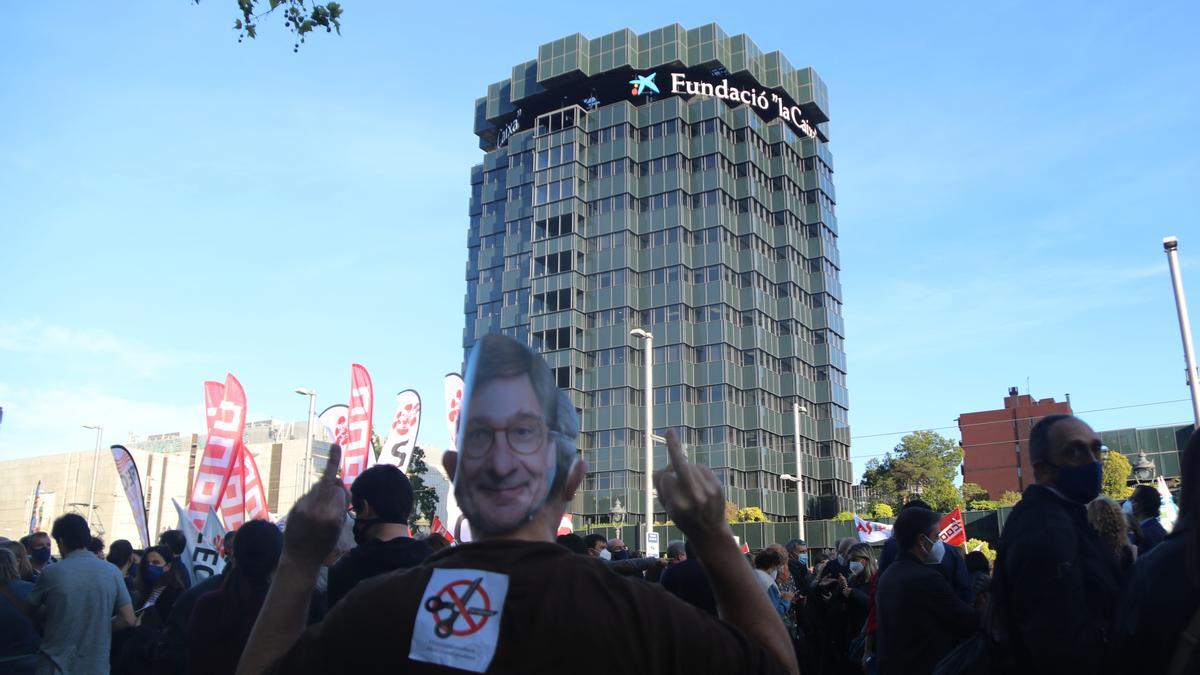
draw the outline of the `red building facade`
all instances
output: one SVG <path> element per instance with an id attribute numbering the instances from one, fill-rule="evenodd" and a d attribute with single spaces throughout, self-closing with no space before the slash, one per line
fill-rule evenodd
<path id="1" fill-rule="evenodd" d="M 1069 402 L 1057 402 L 1052 398 L 1037 400 L 1028 395 L 1020 395 L 1015 387 L 1010 388 L 1003 409 L 960 414 L 958 421 L 964 453 L 963 473 L 965 482 L 976 483 L 988 491 L 990 499 L 997 500 L 1006 491 L 1020 492 L 1033 481 L 1033 471 L 1029 460 L 1028 445 L 1029 432 L 1041 418 L 1054 414 L 1073 414 Z"/>

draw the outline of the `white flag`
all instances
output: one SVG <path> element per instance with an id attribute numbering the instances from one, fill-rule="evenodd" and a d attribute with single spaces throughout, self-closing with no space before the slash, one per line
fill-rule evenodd
<path id="1" fill-rule="evenodd" d="M 873 543 L 884 541 L 892 536 L 892 525 L 876 522 L 863 520 L 856 515 L 854 517 L 855 526 L 860 542 Z"/>
<path id="2" fill-rule="evenodd" d="M 406 473 L 415 447 L 421 419 L 421 401 L 417 391 L 408 388 L 397 395 L 397 409 L 387 438 L 382 447 L 379 463 L 396 465 L 401 471 Z"/>
<path id="3" fill-rule="evenodd" d="M 1156 480 L 1156 488 L 1162 499 L 1162 505 L 1159 518 L 1160 523 L 1166 532 L 1171 533 L 1178 517 L 1178 509 L 1170 492 L 1161 474 Z"/>
<path id="4" fill-rule="evenodd" d="M 225 530 L 215 512 L 210 508 L 207 515 L 203 532 L 197 530 L 185 510 L 172 500 L 179 515 L 180 521 L 179 529 L 184 533 L 187 543 L 182 557 L 182 561 L 189 574 L 193 585 L 204 579 L 221 573 L 226 565 L 222 552 Z"/>

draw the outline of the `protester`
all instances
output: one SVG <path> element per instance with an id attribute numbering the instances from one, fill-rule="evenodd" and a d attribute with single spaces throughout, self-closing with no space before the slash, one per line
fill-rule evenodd
<path id="1" fill-rule="evenodd" d="M 715 617 L 718 612 L 710 583 L 699 558 L 695 555 L 690 542 L 685 542 L 685 559 L 678 563 L 669 566 L 664 570 L 660 580 L 662 587 L 673 595 Z"/>
<path id="2" fill-rule="evenodd" d="M 809 568 L 810 556 L 807 544 L 804 539 L 793 539 L 784 544 L 788 555 L 788 563 L 789 571 L 799 592 L 808 587 L 811 581 L 811 573 Z"/>
<path id="3" fill-rule="evenodd" d="M 413 493 L 410 481 L 398 467 L 388 464 L 378 464 L 364 471 L 352 484 L 350 499 L 354 513 L 353 534 L 356 546 L 329 568 L 327 598 L 328 606 L 332 608 L 353 588 L 363 580 L 398 569 L 405 569 L 418 565 L 432 554 L 433 550 L 426 541 L 413 539 L 408 524 L 413 508 Z"/>
<path id="4" fill-rule="evenodd" d="M 105 560 L 105 545 L 103 541 L 100 537 L 92 536 L 86 549 L 98 558 L 98 559 Z"/>
<path id="5" fill-rule="evenodd" d="M 556 536 L 556 543 L 566 548 L 575 554 L 589 556 L 587 547 L 582 537 L 572 532 Z"/>
<path id="6" fill-rule="evenodd" d="M 65 674 L 108 672 L 112 632 L 133 626 L 136 620 L 123 579 L 116 567 L 98 559 L 86 549 L 91 537 L 86 519 L 77 514 L 69 513 L 58 518 L 54 523 L 51 533 L 63 555 L 60 563 L 44 567 L 29 597 L 29 610 L 41 614 L 43 628 L 38 667 L 38 673 L 61 672 Z"/>
<path id="7" fill-rule="evenodd" d="M 1101 487 L 1100 438 L 1085 422 L 1071 415 L 1049 415 L 1038 422 L 1030 431 L 1029 448 L 1035 483 L 1027 487 L 1006 522 L 1001 534 L 992 591 L 993 601 L 999 598 L 1003 611 L 1003 623 L 1012 634 L 1010 649 L 1019 671 L 1029 673 L 1098 672 L 1104 662 L 1119 589 L 1117 562 L 1087 521 L 1085 505 L 1099 495 Z"/>
<path id="8" fill-rule="evenodd" d="M 936 665 L 958 642 L 971 634 L 977 625 L 977 615 L 971 606 L 962 601 L 937 567 L 945 553 L 945 546 L 938 536 L 939 515 L 925 508 L 914 507 L 902 510 L 894 523 L 892 536 L 900 552 L 896 560 L 880 575 L 876 595 L 875 671 L 879 675 L 920 675 L 931 673 Z"/>
<path id="9" fill-rule="evenodd" d="M 161 622 L 166 622 L 175 602 L 185 589 L 173 571 L 177 564 L 171 550 L 165 546 L 155 546 L 147 550 L 138 569 L 133 599 L 142 623 L 147 621 L 147 613 L 153 607 L 153 612 Z"/>
<path id="10" fill-rule="evenodd" d="M 1114 673 L 1200 673 L 1200 637 L 1196 630 L 1200 623 L 1200 431 L 1193 431 L 1181 457 L 1181 479 L 1182 491 L 1179 516 L 1172 532 L 1147 555 L 1138 559 L 1124 588 L 1114 629 L 1114 654 L 1117 662 Z M 1193 634 L 1190 642 L 1184 638 L 1185 631 Z M 1178 658 L 1178 671 L 1171 670 Z"/>
<path id="11" fill-rule="evenodd" d="M 23 611 L 34 585 L 20 578 L 16 557 L 7 546 L 0 546 L 0 673 L 15 675 L 31 675 L 37 671 L 37 649 L 40 639 L 31 620 Z M 19 542 L 3 542 L 10 543 L 20 545 Z"/>
<path id="12" fill-rule="evenodd" d="M 185 555 L 187 539 L 181 530 L 166 530 L 159 535 L 157 546 L 168 548 L 173 558 L 181 558 Z M 181 586 L 186 589 L 192 585 L 192 580 L 185 564 L 173 565 L 173 572 L 179 581 Z M 138 557 L 137 562 L 140 566 L 141 558 L 149 554 L 148 550 Z"/>
<path id="13" fill-rule="evenodd" d="M 1126 518 L 1120 506 L 1112 499 L 1102 495 L 1087 504 L 1087 521 L 1095 531 L 1116 562 L 1122 575 L 1130 570 L 1139 553 L 1131 541 Z"/>
<path id="14" fill-rule="evenodd" d="M 107 556 L 105 557 L 106 561 L 112 564 L 120 569 L 123 575 L 127 577 L 132 566 L 133 549 L 131 544 L 128 540 L 120 539 L 112 542 L 109 548 Z"/>
<path id="15" fill-rule="evenodd" d="M 187 631 L 189 621 L 198 599 L 208 593 L 220 589 L 231 572 L 235 561 L 234 552 L 237 530 L 224 534 L 222 549 L 225 565 L 219 574 L 209 576 L 187 589 L 175 600 L 166 623 L 160 632 L 155 652 L 155 660 L 160 673 L 182 673 L 187 667 Z"/>
<path id="16" fill-rule="evenodd" d="M 791 595 L 784 597 L 777 584 L 777 579 L 781 569 L 786 569 L 786 557 L 777 550 L 772 548 L 765 548 L 754 556 L 755 578 L 763 592 L 767 595 L 773 607 L 782 620 L 788 613 L 792 599 Z"/>
<path id="17" fill-rule="evenodd" d="M 629 556 L 627 549 L 623 558 L 615 560 L 608 548 L 608 542 L 602 534 L 592 533 L 583 538 L 586 555 L 601 560 L 613 571 L 623 575 L 638 576 L 660 565 L 659 558 L 636 557 Z M 623 542 L 616 540 L 623 546 Z"/>
<path id="18" fill-rule="evenodd" d="M 601 559 L 607 561 L 611 560 L 611 553 L 607 548 L 607 541 L 604 535 L 596 533 L 585 535 L 584 540 L 586 554 L 591 557 Z"/>
<path id="19" fill-rule="evenodd" d="M 196 675 L 233 675 L 242 652 L 266 595 L 272 574 L 281 554 L 283 534 L 272 524 L 263 520 L 252 520 L 240 526 L 234 545 L 235 565 L 220 589 L 205 594 L 196 603 L 187 628 L 188 657 L 187 672 Z"/>
<path id="20" fill-rule="evenodd" d="M 991 580 L 990 571 L 990 564 L 986 556 L 982 551 L 976 550 L 969 553 L 963 558 L 972 580 L 972 586 L 975 596 L 973 606 L 978 610 L 982 610 L 987 607 L 988 589 Z"/>
<path id="21" fill-rule="evenodd" d="M 974 592 L 972 588 L 972 579 L 965 565 L 961 552 L 955 547 L 948 547 L 939 565 L 939 570 L 947 580 L 960 598 L 969 604 L 974 600 Z M 878 573 L 882 574 L 897 556 L 899 551 L 893 537 L 885 541 L 879 558 Z M 902 506 L 901 511 L 910 508 L 918 507 L 933 510 L 924 500 L 915 499 L 908 502 Z"/>
<path id="22" fill-rule="evenodd" d="M 457 452 L 447 450 L 443 461 L 476 540 L 444 551 L 417 568 L 363 583 L 345 598 L 322 623 L 301 635 L 305 602 L 321 561 L 336 537 L 340 506 L 336 473 L 342 451 L 335 445 L 321 481 L 292 508 L 277 574 L 238 668 L 239 675 L 267 672 L 310 673 L 445 672 L 445 667 L 494 672 L 557 672 L 567 669 L 597 672 L 797 672 L 788 636 L 742 559 L 724 516 L 725 491 L 709 469 L 688 463 L 675 432 L 667 432 L 668 467 L 655 475 L 658 498 L 703 559 L 723 616 L 733 625 L 717 621 L 677 600 L 657 586 L 623 578 L 589 557 L 574 555 L 552 542 L 562 515 L 587 472 L 575 445 L 579 430 L 573 402 L 555 387 L 555 377 L 542 357 L 514 339 L 491 334 L 480 339 L 469 357 Z M 605 654 L 602 659 L 580 659 L 578 654 Z"/>
<path id="23" fill-rule="evenodd" d="M 607 548 L 613 560 L 623 560 L 630 557 L 630 551 L 624 542 L 619 538 L 612 538 L 607 543 Z"/>
<path id="24" fill-rule="evenodd" d="M 839 575 L 837 587 L 829 604 L 829 628 L 825 645 L 828 653 L 821 661 L 832 665 L 831 672 L 840 673 L 852 673 L 860 670 L 857 658 L 853 664 L 850 658 L 851 647 L 862 633 L 868 615 L 870 592 L 876 573 L 876 564 L 872 547 L 866 543 L 856 543 L 846 551 L 848 575 Z"/>
<path id="25" fill-rule="evenodd" d="M 18 575 L 18 579 L 32 583 L 33 573 L 33 569 L 26 548 L 18 541 L 13 541 L 9 540 L 0 545 L 8 550 L 13 554 L 17 567 Z"/>
<path id="26" fill-rule="evenodd" d="M 1134 518 L 1138 523 L 1141 535 L 1138 545 L 1138 555 L 1144 555 L 1154 548 L 1166 538 L 1167 534 L 1159 519 L 1161 511 L 1162 497 L 1154 487 L 1147 485 L 1138 485 L 1130 497 Z"/>
<path id="27" fill-rule="evenodd" d="M 42 572 L 52 563 L 51 548 L 51 537 L 44 532 L 39 531 L 25 537 L 20 540 L 28 552 L 32 567 L 31 574 L 27 581 L 35 582 Z"/>

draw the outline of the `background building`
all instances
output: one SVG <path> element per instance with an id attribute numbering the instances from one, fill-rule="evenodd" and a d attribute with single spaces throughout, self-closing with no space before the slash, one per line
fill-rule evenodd
<path id="1" fill-rule="evenodd" d="M 1030 395 L 1020 395 L 1016 387 L 1011 387 L 1002 409 L 965 413 L 959 416 L 958 422 L 964 454 L 963 469 L 964 482 L 976 483 L 988 491 L 989 499 L 998 499 L 1006 491 L 1020 492 L 1033 481 L 1033 471 L 1029 460 L 1028 445 L 1029 432 L 1040 419 L 1051 414 L 1072 414 L 1070 402 L 1057 402 L 1052 398 L 1034 400 Z"/>
<path id="2" fill-rule="evenodd" d="M 1132 481 L 1148 481 L 1162 475 L 1173 488 L 1180 475 L 1181 454 L 1193 430 L 1192 424 L 1099 431 L 1102 443 L 1112 451 L 1118 451 L 1127 457 L 1133 467 Z"/>
<path id="3" fill-rule="evenodd" d="M 486 334 L 501 332 L 527 342 L 543 353 L 582 415 L 580 447 L 590 471 L 570 510 L 582 525 L 608 522 L 615 498 L 622 501 L 634 522 L 642 511 L 644 401 L 642 352 L 629 330 L 640 327 L 655 334 L 653 417 L 659 434 L 670 427 L 681 431 L 693 457 L 713 468 L 734 504 L 761 507 L 772 520 L 796 520 L 795 485 L 780 478 L 796 472 L 792 402 L 805 406 L 799 431 L 807 517 L 828 517 L 851 506 L 846 371 L 826 87 L 811 68 L 794 69 L 779 52 L 763 53 L 746 35 L 727 36 L 715 23 L 688 30 L 675 24 L 640 35 L 626 29 L 591 40 L 577 34 L 540 46 L 536 58 L 512 67 L 511 77 L 491 85 L 476 105 L 475 126 L 485 157 L 472 171 L 464 349 Z M 658 448 L 654 465 L 665 464 L 665 448 Z"/>

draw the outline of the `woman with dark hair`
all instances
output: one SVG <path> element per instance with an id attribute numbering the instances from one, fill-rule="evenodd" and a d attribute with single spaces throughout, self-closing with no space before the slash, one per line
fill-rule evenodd
<path id="1" fill-rule="evenodd" d="M 133 629 L 114 634 L 112 646 L 113 675 L 131 674 L 140 675 L 151 672 L 155 661 L 155 647 L 176 600 L 186 590 L 173 570 L 176 560 L 171 549 L 165 546 L 156 546 L 147 549 L 138 565 L 131 595 L 137 622 Z"/>
<path id="2" fill-rule="evenodd" d="M 1196 643 L 1200 630 L 1200 522 L 1200 429 L 1193 432 L 1181 458 L 1181 477 L 1182 491 L 1179 517 L 1172 532 L 1148 554 L 1138 559 L 1126 584 L 1116 622 L 1113 653 L 1120 662 L 1116 672 L 1192 673 L 1200 672 L 1200 646 Z"/>
<path id="3" fill-rule="evenodd" d="M 7 546 L 0 546 L 0 673 L 16 675 L 31 675 L 37 671 L 37 649 L 40 639 L 32 623 L 22 610 L 22 606 L 28 601 L 33 585 L 20 578 L 16 558 Z"/>
<path id="4" fill-rule="evenodd" d="M 241 526 L 234 541 L 233 567 L 220 589 L 200 596 L 187 625 L 188 673 L 210 675 L 234 674 L 239 660 L 266 596 L 272 576 L 282 551 L 283 536 L 277 527 L 267 521 L 253 520 Z"/>
<path id="5" fill-rule="evenodd" d="M 27 581 L 33 577 L 33 569 L 28 552 L 23 544 L 18 541 L 5 541 L 0 546 L 8 549 L 14 556 L 18 572 L 18 579 Z"/>

